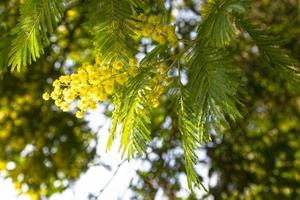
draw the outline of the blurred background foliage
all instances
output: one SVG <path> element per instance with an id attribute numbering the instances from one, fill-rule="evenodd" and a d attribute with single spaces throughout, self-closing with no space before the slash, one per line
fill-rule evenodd
<path id="1" fill-rule="evenodd" d="M 203 166 L 209 168 L 209 179 L 214 180 L 207 185 L 208 193 L 202 197 L 193 192 L 186 191 L 181 183 L 185 175 L 183 151 L 180 143 L 181 137 L 177 128 L 176 107 L 171 95 L 166 94 L 161 104 L 152 115 L 152 130 L 153 142 L 149 145 L 146 156 L 139 158 L 146 166 L 137 171 L 137 176 L 131 181 L 129 190 L 133 191 L 133 199 L 154 199 L 160 191 L 168 200 L 179 199 L 180 193 L 188 193 L 187 199 L 209 198 L 215 199 L 300 199 L 300 92 L 291 87 L 263 68 L 258 57 L 259 52 L 247 35 L 241 35 L 239 41 L 235 43 L 236 59 L 244 73 L 243 81 L 248 90 L 247 94 L 243 94 L 244 107 L 240 107 L 244 118 L 230 124 L 230 128 L 219 134 L 213 133 L 213 140 L 202 148 L 198 153 L 205 153 L 206 158 L 200 161 L 197 170 L 201 171 Z M 63 113 L 50 103 L 42 100 L 41 96 L 53 80 L 63 73 L 69 73 L 82 63 L 90 61 L 93 53 L 87 43 L 91 38 L 83 26 L 79 26 L 84 20 L 83 11 L 69 7 L 61 24 L 51 39 L 51 45 L 47 50 L 46 56 L 20 73 L 14 74 L 3 71 L 0 80 L 0 176 L 12 178 L 18 190 L 31 194 L 33 199 L 38 199 L 42 196 L 48 196 L 64 190 L 84 172 L 96 156 L 96 134 L 91 133 L 86 121 L 76 119 L 73 113 Z M 300 59 L 300 2 L 296 0 L 254 0 L 249 18 L 257 24 L 265 28 L 271 26 L 270 32 L 274 35 L 283 34 L 285 48 L 289 49 L 296 58 Z M 172 1 L 166 0 L 168 14 L 175 16 L 178 34 L 183 40 L 194 38 L 196 25 L 200 18 L 200 1 L 187 0 L 181 1 Z M 0 5 L 0 33 L 9 39 L 8 32 L 17 24 L 18 8 L 22 0 L 1 0 Z M 141 52 L 147 52 L 152 43 L 144 43 Z"/>

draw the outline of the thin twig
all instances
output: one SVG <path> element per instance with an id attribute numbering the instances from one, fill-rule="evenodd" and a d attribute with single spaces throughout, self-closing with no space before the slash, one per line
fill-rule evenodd
<path id="1" fill-rule="evenodd" d="M 120 168 L 127 160 L 128 159 L 124 159 L 121 163 L 118 164 L 115 171 L 109 180 L 102 189 L 101 189 L 96 197 L 96 199 L 100 199 L 99 198 L 104 191 L 109 185 L 112 181 L 118 172 Z"/>

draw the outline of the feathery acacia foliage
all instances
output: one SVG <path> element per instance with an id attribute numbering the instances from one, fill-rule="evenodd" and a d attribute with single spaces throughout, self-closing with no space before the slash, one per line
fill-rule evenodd
<path id="1" fill-rule="evenodd" d="M 21 13 L 20 22 L 12 32 L 14 36 L 9 54 L 9 58 L 8 65 L 11 65 L 13 71 L 16 67 L 19 71 L 21 67 L 31 63 L 41 56 L 44 52 L 44 47 L 49 44 L 49 37 L 56 27 L 59 21 L 61 20 L 63 12 L 63 5 L 61 0 L 27 0 L 24 4 L 21 9 Z"/>
<path id="2" fill-rule="evenodd" d="M 121 139 L 120 150 L 123 154 L 127 153 L 128 158 L 133 157 L 136 149 L 139 153 L 144 152 L 151 137 L 150 118 L 152 110 L 159 105 L 159 98 L 170 89 L 161 79 L 156 83 L 159 87 L 155 88 L 151 82 L 157 74 L 163 74 L 165 79 L 175 75 L 171 72 L 176 68 L 175 64 L 182 60 L 186 61 L 187 85 L 180 84 L 173 86 L 179 90 L 178 105 L 179 128 L 182 138 L 182 143 L 185 153 L 186 168 L 189 187 L 200 186 L 201 183 L 194 168 L 198 160 L 197 151 L 202 143 L 210 139 L 209 132 L 215 132 L 219 133 L 226 128 L 228 120 L 235 120 L 241 116 L 237 106 L 241 104 L 239 94 L 242 89 L 241 72 L 239 67 L 234 63 L 234 55 L 229 49 L 231 42 L 238 38 L 239 33 L 245 32 L 250 35 L 258 47 L 264 66 L 268 67 L 294 83 L 299 83 L 299 62 L 290 57 L 289 53 L 281 49 L 274 38 L 257 29 L 244 20 L 251 1 L 247 0 L 215 0 L 209 1 L 203 10 L 203 20 L 198 27 L 197 38 L 193 41 L 179 41 L 188 44 L 184 49 L 179 45 L 167 13 L 163 11 L 163 1 L 158 0 L 153 4 L 149 1 L 127 0 L 89 0 L 85 10 L 87 25 L 93 37 L 92 43 L 95 47 L 95 54 L 101 58 L 97 65 L 92 66 L 88 69 L 98 66 L 102 66 L 104 71 L 110 74 L 109 78 L 119 75 L 113 73 L 123 73 L 122 79 L 112 79 L 105 87 L 105 95 L 112 99 L 114 107 L 111 132 L 107 145 L 109 150 L 114 140 L 120 135 Z M 49 42 L 49 35 L 53 33 L 57 24 L 62 17 L 64 6 L 64 2 L 60 0 L 26 0 L 21 9 L 20 23 L 12 31 L 13 38 L 8 57 L 1 51 L 0 60 L 8 59 L 8 65 L 14 69 L 33 62 L 44 52 L 44 48 Z M 91 82 L 101 79 L 99 87 L 92 87 L 86 93 L 93 91 L 97 95 L 81 100 L 82 105 L 99 97 L 104 100 L 103 91 L 96 93 L 109 77 L 90 77 L 87 68 L 80 71 L 84 79 L 73 74 L 68 77 L 63 89 L 69 88 L 70 80 L 90 87 Z M 139 51 L 142 37 L 151 37 L 151 45 L 156 46 L 151 52 L 146 51 L 145 59 L 138 63 L 131 62 Z M 54 98 L 58 107 L 66 97 L 59 98 L 55 90 L 51 95 L 44 95 L 45 99 Z M 152 6 L 163 12 L 153 17 L 153 11 Z M 68 94 L 72 102 L 77 94 Z M 78 6 L 82 6 L 86 1 L 79 1 Z M 152 103 L 149 95 L 156 98 Z M 136 23 L 147 23 L 136 27 Z M 179 71 L 179 80 L 181 79 L 180 74 L 184 72 Z M 114 82 L 123 83 L 116 86 Z M 57 85 L 60 79 L 52 84 Z M 128 66 L 134 64 L 134 69 Z M 170 65 L 169 59 L 173 59 Z M 89 107 L 84 105 L 80 107 Z"/>
<path id="3" fill-rule="evenodd" d="M 104 58 L 108 60 L 117 59 L 123 59 L 127 60 L 134 55 L 133 46 L 134 48 L 134 40 L 129 36 L 133 34 L 132 29 L 134 28 L 130 26 L 129 20 L 132 14 L 132 11 L 130 1 L 126 0 L 121 1 L 117 0 L 92 0 L 87 8 L 88 17 L 94 39 L 93 43 L 98 51 L 102 54 Z"/>
<path id="4" fill-rule="evenodd" d="M 134 157 L 134 150 L 136 149 L 139 153 L 143 153 L 146 149 L 146 142 L 150 142 L 150 111 L 147 105 L 147 100 L 145 97 L 147 94 L 147 90 L 151 90 L 148 85 L 149 79 L 150 78 L 141 74 L 128 83 L 128 87 L 124 88 L 120 96 L 114 99 L 114 103 L 115 107 L 114 112 L 112 119 L 113 121 L 109 140 L 107 144 L 108 151 L 113 141 L 116 137 L 116 133 L 118 124 L 122 125 L 121 130 L 121 142 L 120 149 L 123 155 L 128 151 L 127 158 Z"/>
<path id="5" fill-rule="evenodd" d="M 212 1 L 205 6 L 202 12 L 204 16 L 202 26 L 200 26 L 199 34 L 201 34 L 201 38 L 207 40 L 211 46 L 218 47 L 223 47 L 229 44 L 229 42 L 237 36 L 238 32 L 235 22 L 234 13 L 238 13 L 240 14 L 245 13 L 249 5 L 250 1 L 248 0 L 215 0 L 217 1 Z"/>
<path id="6" fill-rule="evenodd" d="M 238 92 L 240 88 L 239 69 L 233 64 L 233 60 L 228 53 L 221 49 L 216 49 L 209 47 L 204 47 L 200 48 L 195 46 L 200 49 L 191 52 L 193 52 L 189 61 L 189 83 L 186 88 L 186 95 L 183 95 L 183 99 L 181 104 L 183 112 L 179 116 L 182 122 L 182 126 L 181 131 L 183 135 L 183 145 L 186 152 L 190 152 L 191 156 L 186 156 L 186 163 L 187 171 L 192 171 L 192 167 L 197 163 L 197 154 L 192 151 L 198 148 L 189 149 L 190 147 L 200 145 L 204 140 L 209 140 L 209 136 L 205 136 L 204 134 L 216 130 L 220 132 L 227 127 L 227 116 L 233 120 L 241 116 L 237 108 L 239 101 Z M 189 182 L 190 187 L 197 175 L 194 174 Z M 192 159 L 188 157 L 195 157 Z"/>
<path id="7" fill-rule="evenodd" d="M 280 47 L 280 46 L 284 42 L 282 38 L 273 36 L 260 29 L 259 29 L 254 26 L 249 22 L 245 20 L 239 20 L 239 24 L 250 36 L 254 41 L 258 48 L 259 54 L 261 58 L 262 63 L 267 67 L 276 75 L 278 75 L 282 78 L 287 80 L 293 85 L 297 87 L 300 82 L 300 70 L 296 67 L 299 66 L 299 61 L 295 59 L 291 56 L 290 52 Z"/>
<path id="8" fill-rule="evenodd" d="M 209 136 L 204 137 L 203 133 L 207 133 L 216 130 L 221 130 L 227 126 L 227 115 L 233 120 L 240 116 L 237 106 L 239 102 L 238 91 L 240 86 L 239 73 L 239 68 L 234 65 L 232 55 L 225 48 L 233 38 L 237 36 L 238 31 L 236 27 L 235 20 L 232 20 L 234 12 L 239 13 L 245 12 L 249 1 L 225 1 L 219 0 L 207 5 L 206 10 L 207 13 L 203 22 L 198 29 L 198 36 L 196 43 L 188 55 L 188 77 L 189 81 L 186 87 L 186 95 L 182 95 L 181 105 L 182 111 L 179 117 L 181 123 L 179 124 L 181 132 L 183 136 L 183 146 L 185 150 L 186 161 L 186 165 L 189 187 L 192 188 L 193 184 L 199 185 L 199 180 L 194 168 L 197 163 L 198 158 L 195 151 L 203 141 L 204 139 L 209 140 Z"/>

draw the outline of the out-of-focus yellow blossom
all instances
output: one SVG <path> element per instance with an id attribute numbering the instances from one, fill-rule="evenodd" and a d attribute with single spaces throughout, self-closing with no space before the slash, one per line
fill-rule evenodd
<path id="1" fill-rule="evenodd" d="M 1 160 L 0 161 L 0 172 L 2 170 L 6 170 L 6 162 Z"/>
<path id="2" fill-rule="evenodd" d="M 74 9 L 71 9 L 67 11 L 67 17 L 71 20 L 73 20 L 79 17 L 79 15 L 78 11 Z"/>
<path id="3" fill-rule="evenodd" d="M 82 112 L 84 111 L 77 111 L 76 113 L 76 117 L 79 118 L 83 118 L 84 113 Z"/>
<path id="4" fill-rule="evenodd" d="M 132 21 L 132 23 L 137 29 L 136 34 L 143 37 L 147 37 L 150 38 L 156 42 L 160 44 L 164 44 L 167 43 L 172 47 L 176 47 L 178 44 L 178 40 L 175 31 L 175 26 L 165 25 L 162 23 L 162 19 L 158 16 L 153 15 L 151 16 L 146 16 L 142 14 L 141 14 L 135 18 L 138 20 Z"/>
<path id="5" fill-rule="evenodd" d="M 25 194 L 30 197 L 31 200 L 39 200 L 40 199 L 38 194 L 34 192 L 30 191 L 29 191 Z"/>
<path id="6" fill-rule="evenodd" d="M 65 112 L 69 111 L 70 110 L 70 106 L 68 102 L 63 102 L 61 105 L 62 110 Z"/>
<path id="7" fill-rule="evenodd" d="M 44 100 L 49 100 L 50 98 L 50 97 L 49 93 L 45 92 L 47 93 L 44 93 L 42 97 L 43 97 Z"/>
<path id="8" fill-rule="evenodd" d="M 57 31 L 62 34 L 68 34 L 68 31 L 65 25 L 61 25 L 57 27 Z"/>
<path id="9" fill-rule="evenodd" d="M 0 139 L 4 139 L 8 138 L 11 133 L 12 129 L 12 124 L 11 122 L 9 123 L 5 123 L 4 125 L 0 130 Z"/>
<path id="10" fill-rule="evenodd" d="M 14 183 L 14 186 L 17 191 L 21 191 L 22 187 L 22 183 L 18 181 Z"/>
<path id="11" fill-rule="evenodd" d="M 170 84 L 170 79 L 168 78 L 166 78 L 167 68 L 164 64 L 162 64 L 158 66 L 157 71 L 150 81 L 150 87 L 151 89 L 148 95 L 146 96 L 147 102 L 149 102 L 151 106 L 155 108 L 159 106 L 161 96 L 162 96 L 165 91 L 166 87 Z"/>
<path id="12" fill-rule="evenodd" d="M 126 62 L 124 62 L 117 60 L 106 63 L 102 62 L 101 58 L 97 56 L 95 64 L 85 64 L 80 67 L 77 72 L 70 75 L 66 75 L 62 76 L 58 79 L 53 82 L 53 90 L 50 94 L 47 92 L 43 94 L 43 99 L 46 100 L 53 99 L 56 105 L 64 111 L 70 111 L 70 104 L 74 102 L 76 103 L 77 110 L 76 115 L 78 118 L 82 118 L 84 116 L 84 112 L 90 109 L 95 109 L 97 104 L 104 101 L 113 94 L 115 89 L 123 85 L 128 81 L 129 77 L 135 77 L 138 73 L 138 63 L 136 59 L 130 59 Z"/>

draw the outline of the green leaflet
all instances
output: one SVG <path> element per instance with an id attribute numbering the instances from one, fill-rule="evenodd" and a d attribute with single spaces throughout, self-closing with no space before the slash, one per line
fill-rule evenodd
<path id="1" fill-rule="evenodd" d="M 188 182 L 190 188 L 201 185 L 194 167 L 197 163 L 198 157 L 196 151 L 204 140 L 209 140 L 209 132 L 221 130 L 227 127 L 227 122 L 228 118 L 234 120 L 242 116 L 236 106 L 241 103 L 238 96 L 241 84 L 239 68 L 234 65 L 232 55 L 224 47 L 237 35 L 237 26 L 248 32 L 258 47 L 263 64 L 271 69 L 278 75 L 289 80 L 295 86 L 299 86 L 299 62 L 291 57 L 289 52 L 279 47 L 282 41 L 279 37 L 272 37 L 263 31 L 256 28 L 247 22 L 242 20 L 243 16 L 241 15 L 249 5 L 249 1 L 217 0 L 214 3 L 208 6 L 208 13 L 198 31 L 198 36 L 197 41 L 187 58 L 188 62 L 188 85 L 182 88 L 180 101 L 179 124 L 185 156 Z"/>
<path id="2" fill-rule="evenodd" d="M 121 143 L 119 148 L 123 155 L 127 154 L 128 159 L 134 156 L 136 149 L 141 155 L 146 149 L 146 142 L 150 142 L 150 136 L 151 132 L 150 125 L 151 121 L 150 118 L 151 108 L 148 103 L 146 99 L 146 94 L 149 93 L 150 89 L 148 86 L 149 77 L 149 73 L 144 73 L 142 72 L 134 78 L 130 80 L 128 84 L 121 92 L 118 98 L 114 99 L 115 110 L 113 114 L 111 131 L 107 145 L 107 150 L 109 150 L 113 142 L 117 136 L 117 127 L 120 126 L 121 128 L 120 137 L 121 135 Z"/>
<path id="3" fill-rule="evenodd" d="M 180 99 L 179 125 L 182 136 L 182 140 L 185 153 L 186 167 L 189 187 L 193 189 L 193 185 L 197 186 L 201 186 L 200 182 L 196 173 L 193 167 L 197 164 L 198 158 L 197 153 L 195 152 L 204 141 L 209 141 L 210 139 L 209 133 L 215 130 L 221 130 L 227 126 L 227 115 L 233 120 L 241 116 L 237 108 L 239 102 L 238 92 L 240 88 L 239 71 L 237 67 L 233 65 L 233 60 L 230 55 L 226 51 L 209 47 L 201 46 L 196 45 L 193 50 L 190 56 L 188 65 L 189 67 L 188 77 L 189 81 L 187 86 L 182 89 L 181 100 Z"/>
<path id="4" fill-rule="evenodd" d="M 127 60 L 133 56 L 135 52 L 134 48 L 136 45 L 134 40 L 130 36 L 134 34 L 132 30 L 134 28 L 129 22 L 132 12 L 131 4 L 129 0 L 92 0 L 88 7 L 87 14 L 92 33 L 94 36 L 94 44 L 97 51 L 101 54 L 104 61 L 109 61 L 113 59 L 119 59 L 125 62 Z"/>
<path id="5" fill-rule="evenodd" d="M 127 151 L 128 158 L 134 157 L 134 150 L 136 150 L 140 153 L 144 152 L 146 148 L 146 142 L 149 142 L 151 133 L 150 126 L 151 121 L 150 120 L 151 110 L 145 96 L 151 92 L 148 84 L 152 72 L 150 72 L 152 65 L 149 64 L 157 60 L 160 53 L 164 52 L 168 46 L 165 45 L 158 45 L 141 60 L 140 64 L 143 69 L 142 69 L 141 73 L 131 80 L 128 85 L 119 92 L 114 95 L 113 99 L 114 109 L 112 119 L 112 123 L 110 131 L 110 135 L 108 140 L 106 150 L 109 151 L 113 143 L 116 139 L 118 135 L 117 130 L 119 125 L 121 128 L 121 144 L 120 149 L 124 155 Z"/>
<path id="6" fill-rule="evenodd" d="M 236 103 L 240 101 L 236 96 L 240 86 L 239 73 L 238 67 L 234 65 L 230 54 L 223 50 L 206 47 L 196 46 L 189 61 L 189 84 L 187 89 L 190 93 L 191 99 L 191 104 L 197 105 L 197 110 L 203 113 L 203 117 L 205 117 L 207 122 L 215 122 L 219 124 L 226 121 L 222 113 L 226 113 L 233 119 L 240 116 L 238 111 L 236 108 Z"/>
<path id="7" fill-rule="evenodd" d="M 113 98 L 114 111 L 113 112 L 112 117 L 112 121 L 110 130 L 110 134 L 106 145 L 106 151 L 109 151 L 111 149 L 112 145 L 116 138 L 117 134 L 117 127 L 120 122 L 121 114 L 122 99 L 120 94 L 117 93 Z"/>
<path id="8" fill-rule="evenodd" d="M 251 37 L 254 41 L 258 48 L 259 52 L 259 56 L 261 57 L 261 61 L 264 66 L 269 68 L 272 73 L 276 76 L 278 76 L 288 81 L 292 85 L 296 88 L 300 87 L 299 86 L 300 80 L 300 64 L 298 60 L 294 59 L 289 51 L 280 47 L 280 46 L 284 41 L 280 37 L 276 37 L 269 34 L 267 32 L 257 28 L 249 23 L 248 21 L 240 19 L 239 24 Z"/>
<path id="9" fill-rule="evenodd" d="M 250 0 L 216 0 L 211 3 L 208 3 L 203 11 L 205 16 L 202 24 L 199 28 L 199 33 L 203 39 L 205 38 L 210 45 L 219 48 L 224 47 L 228 45 L 230 41 L 236 37 L 238 33 L 238 29 L 236 28 L 235 21 L 235 15 L 232 13 L 237 13 L 241 14 L 245 13 L 250 3 Z"/>
<path id="10" fill-rule="evenodd" d="M 9 54 L 8 66 L 11 66 L 11 70 L 18 69 L 19 71 L 21 67 L 30 64 L 38 59 L 44 52 L 44 47 L 48 45 L 49 41 L 48 37 L 54 30 L 58 23 L 61 19 L 63 14 L 63 5 L 61 0 L 27 0 L 21 8 L 21 13 L 20 22 L 12 32 L 14 38 L 12 41 L 11 48 Z"/>
<path id="11" fill-rule="evenodd" d="M 197 116 L 193 109 L 189 104 L 188 99 L 189 99 L 187 91 L 181 86 L 181 96 L 179 102 L 179 111 L 178 113 L 179 119 L 178 123 L 179 129 L 182 135 L 182 145 L 184 150 L 185 160 L 185 165 L 187 176 L 188 184 L 189 188 L 193 188 L 193 186 L 199 187 L 200 186 L 205 187 L 201 183 L 197 174 L 194 168 L 198 161 L 198 157 L 195 150 L 200 148 L 201 141 L 204 137 L 199 133 L 197 125 Z"/>
<path id="12" fill-rule="evenodd" d="M 245 12 L 249 1 L 217 0 L 207 7 L 207 14 L 202 25 L 198 28 L 198 38 L 187 57 L 188 63 L 188 86 L 180 86 L 181 88 L 179 119 L 179 128 L 182 135 L 182 140 L 185 156 L 187 177 L 189 188 L 202 186 L 203 187 L 194 168 L 197 163 L 198 159 L 196 151 L 204 141 L 210 140 L 209 133 L 215 130 L 221 130 L 227 126 L 227 116 L 232 120 L 242 116 L 236 106 L 240 103 L 238 93 L 241 85 L 239 68 L 234 65 L 232 55 L 224 48 L 230 41 L 237 36 L 237 30 L 234 18 L 233 13 L 241 13 Z"/>

